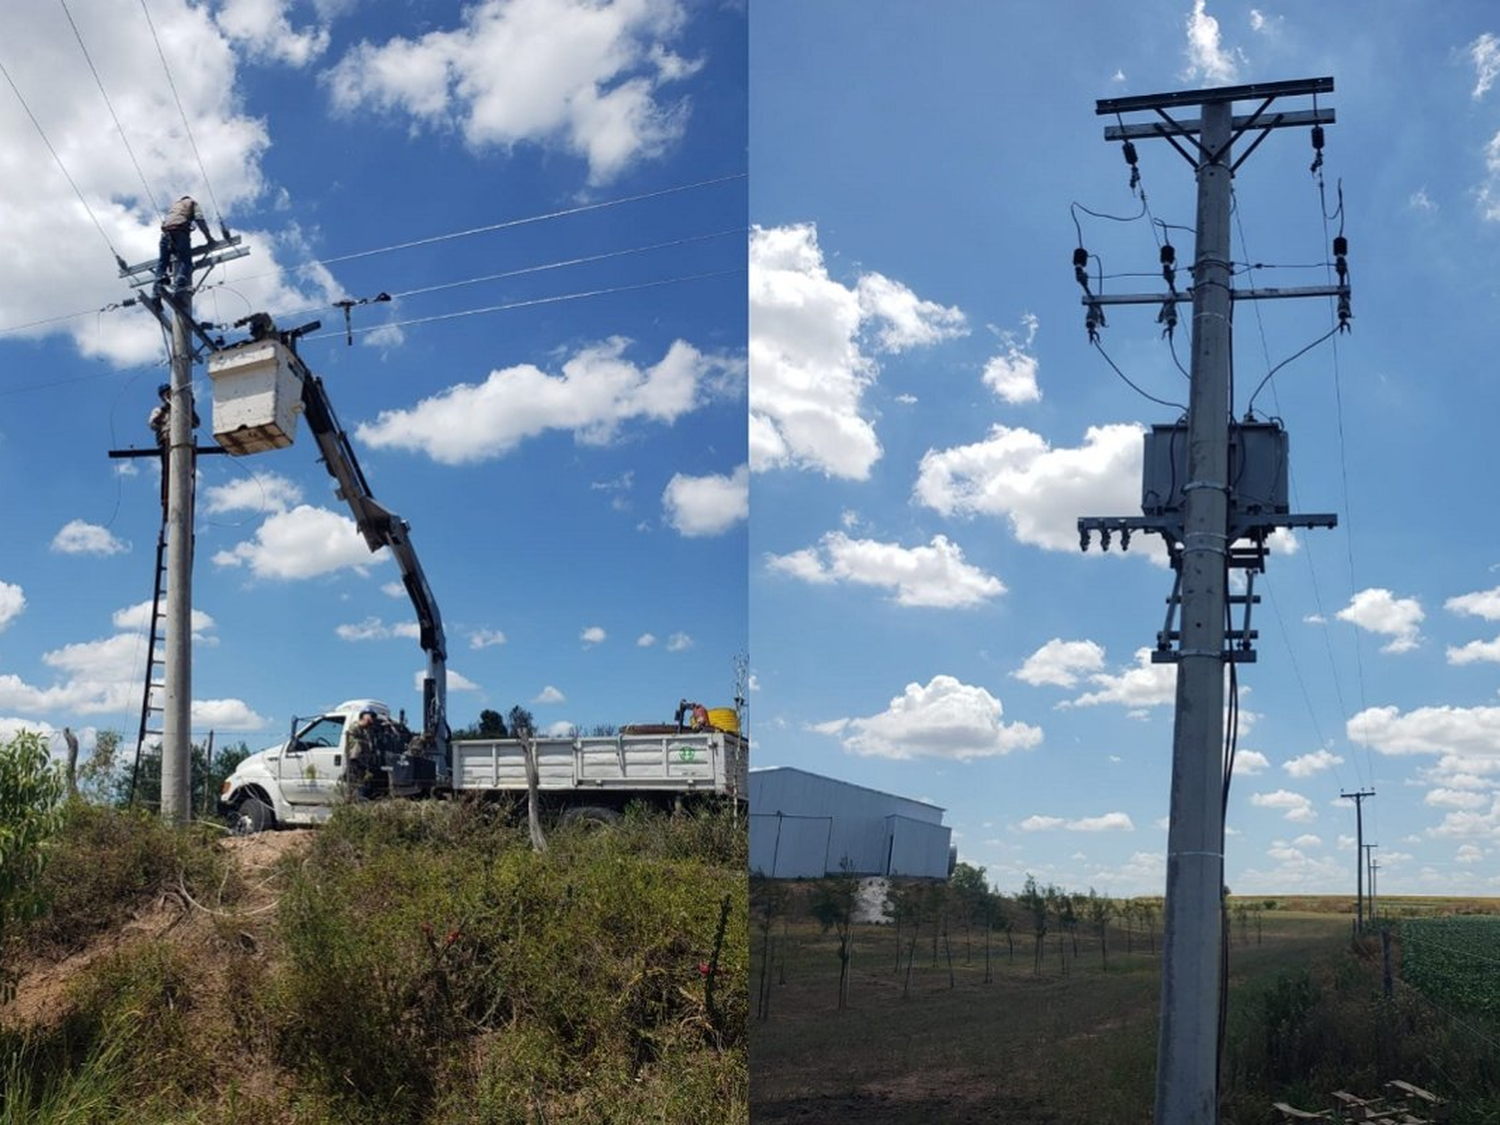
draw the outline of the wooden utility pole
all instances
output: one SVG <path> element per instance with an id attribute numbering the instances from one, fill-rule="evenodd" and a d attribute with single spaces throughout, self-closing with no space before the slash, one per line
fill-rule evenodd
<path id="1" fill-rule="evenodd" d="M 1169 604 L 1180 609 L 1180 626 L 1160 632 L 1156 659 L 1177 663 L 1155 1120 L 1158 1125 L 1201 1125 L 1217 1121 L 1224 817 L 1227 786 L 1223 719 L 1226 660 L 1254 660 L 1249 615 L 1254 595 L 1228 596 L 1229 568 L 1264 569 L 1266 535 L 1276 526 L 1333 526 L 1333 516 L 1290 516 L 1284 507 L 1262 515 L 1259 505 L 1237 504 L 1236 486 L 1251 457 L 1248 435 L 1241 439 L 1236 473 L 1230 467 L 1233 302 L 1241 298 L 1348 295 L 1345 286 L 1276 291 L 1234 290 L 1230 233 L 1233 174 L 1272 129 L 1296 125 L 1315 127 L 1315 145 L 1321 145 L 1321 124 L 1334 121 L 1333 111 L 1271 112 L 1277 99 L 1332 91 L 1331 77 L 1304 80 L 1101 100 L 1095 111 L 1119 121 L 1105 130 L 1105 140 L 1124 142 L 1125 159 L 1135 168 L 1134 138 L 1164 138 L 1194 167 L 1198 185 L 1196 239 L 1192 270 L 1192 345 L 1185 473 L 1163 490 L 1172 497 L 1143 518 L 1084 517 L 1078 521 L 1084 550 L 1096 529 L 1106 550 L 1115 531 L 1126 548 L 1133 530 L 1155 531 L 1167 538 L 1177 584 Z M 1102 305 L 1162 302 L 1164 322 L 1174 325 L 1178 298 L 1169 246 L 1161 252 L 1170 292 L 1156 295 L 1106 296 L 1089 291 L 1086 250 L 1075 250 L 1075 273 L 1084 288 L 1091 337 L 1103 324 Z M 1236 633 L 1225 625 L 1231 603 L 1245 606 L 1245 626 Z M 1259 133 L 1236 160 L 1233 145 L 1248 132 Z M 1249 116 L 1234 116 L 1235 102 L 1259 102 Z M 1172 112 L 1197 108 L 1202 118 L 1177 121 Z M 1124 114 L 1154 113 L 1144 124 L 1125 124 Z M 1255 546 L 1248 552 L 1234 548 L 1244 538 Z"/>
<path id="2" fill-rule="evenodd" d="M 1368 876 L 1369 894 L 1368 899 L 1369 903 L 1368 916 L 1371 925 L 1373 926 L 1375 921 L 1375 870 L 1377 866 L 1374 860 L 1373 851 L 1379 844 L 1362 844 L 1365 862 L 1365 869 Z"/>
<path id="3" fill-rule="evenodd" d="M 1364 928 L 1364 911 L 1363 880 L 1365 857 L 1362 827 L 1362 803 L 1364 799 L 1375 796 L 1374 790 L 1361 790 L 1353 793 L 1341 792 L 1340 798 L 1355 800 L 1357 825 L 1356 872 L 1357 881 L 1356 916 L 1356 934 L 1362 933 Z"/>

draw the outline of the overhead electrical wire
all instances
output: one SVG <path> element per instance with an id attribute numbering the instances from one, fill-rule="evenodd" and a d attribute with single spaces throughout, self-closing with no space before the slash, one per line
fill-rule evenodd
<path id="1" fill-rule="evenodd" d="M 4 76 L 60 170 L 66 179 L 117 263 L 123 265 L 123 260 L 108 237 L 89 203 L 70 174 L 8 70 L 0 62 L 0 73 Z"/>
<path id="2" fill-rule="evenodd" d="M 106 90 L 82 37 L 81 32 L 68 7 L 66 0 L 58 0 L 73 31 L 81 50 L 98 87 L 145 191 L 144 199 L 154 208 L 158 208 L 159 198 L 149 185 L 138 161 L 113 104 Z"/>
<path id="3" fill-rule="evenodd" d="M 518 301 L 386 323 L 338 332 L 321 333 L 304 338 L 309 340 L 332 339 L 452 319 L 557 303 L 624 292 L 638 291 L 661 286 L 722 277 L 743 273 L 743 269 L 731 269 L 683 276 L 646 282 Z"/>
<path id="4" fill-rule="evenodd" d="M 1186 405 L 1165 400 L 1150 394 L 1130 379 L 1115 363 L 1104 349 L 1096 337 L 1092 342 L 1100 354 L 1120 378 L 1129 386 L 1143 397 L 1157 404 L 1176 409 L 1185 414 L 1189 411 Z"/>
<path id="5" fill-rule="evenodd" d="M 169 85 L 183 123 L 186 135 L 203 179 L 204 184 L 216 217 L 222 228 L 223 218 L 207 172 L 196 144 L 188 118 L 182 103 L 159 37 L 145 0 L 140 0 L 141 6 L 149 27 Z"/>

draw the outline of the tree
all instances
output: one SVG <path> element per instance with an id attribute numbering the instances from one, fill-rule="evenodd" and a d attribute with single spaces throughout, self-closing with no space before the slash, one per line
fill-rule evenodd
<path id="1" fill-rule="evenodd" d="M 1150 952 L 1154 955 L 1155 951 L 1156 924 L 1159 908 L 1158 904 L 1154 900 L 1144 899 L 1137 903 L 1137 912 L 1147 926 L 1150 944 Z"/>
<path id="2" fill-rule="evenodd" d="M 757 1019 L 763 1021 L 769 1017 L 771 986 L 770 968 L 774 952 L 772 933 L 775 920 L 784 910 L 788 900 L 788 892 L 785 884 L 775 880 L 760 878 L 751 878 L 751 910 L 757 914 L 762 938 L 762 952 L 757 1004 Z"/>
<path id="3" fill-rule="evenodd" d="M 508 714 L 509 727 L 512 737 L 524 738 L 535 733 L 536 729 L 534 719 L 530 711 L 518 704 L 512 707 Z"/>
<path id="4" fill-rule="evenodd" d="M 826 934 L 832 928 L 837 934 L 840 966 L 837 1000 L 838 1011 L 847 1008 L 850 962 L 852 958 L 852 920 L 858 897 L 859 881 L 853 874 L 848 857 L 841 861 L 840 875 L 827 877 L 814 884 L 809 908 Z"/>
<path id="5" fill-rule="evenodd" d="M 478 737 L 482 739 L 504 739 L 509 735 L 503 718 L 498 712 L 491 709 L 482 709 L 479 714 L 477 730 Z"/>
<path id="6" fill-rule="evenodd" d="M 981 915 L 989 890 L 985 877 L 986 869 L 963 862 L 958 862 L 948 880 L 949 889 L 964 925 L 966 942 L 965 963 L 971 962 L 972 926 L 975 919 Z"/>
<path id="7" fill-rule="evenodd" d="M 1107 970 L 1108 965 L 1107 954 L 1107 933 L 1113 905 L 1107 897 L 1098 895 L 1090 886 L 1086 899 L 1086 907 L 1088 919 L 1098 933 L 1101 945 L 1102 966 Z"/>
<path id="8" fill-rule="evenodd" d="M 193 743 L 190 748 L 190 809 L 212 809 L 223 782 L 251 752 L 244 740 L 212 752 L 206 743 Z M 134 771 L 134 763 L 122 762 L 108 784 L 105 799 L 119 808 L 131 804 L 132 786 L 132 773 L 135 772 L 133 791 L 135 804 L 154 807 L 159 805 L 161 790 L 161 761 L 159 749 L 145 749 L 140 756 L 139 771 Z"/>
<path id="9" fill-rule="evenodd" d="M 79 767 L 77 776 L 79 791 L 85 799 L 101 803 L 111 803 L 113 798 L 115 775 L 122 738 L 120 732 L 110 729 L 97 731 L 93 750 L 88 759 Z"/>
<path id="10" fill-rule="evenodd" d="M 52 761 L 44 739 L 39 733 L 22 731 L 0 746 L 0 945 L 4 941 L 6 927 L 12 922 L 25 921 L 38 915 L 46 906 L 37 889 L 37 880 L 47 860 L 46 845 L 61 827 L 61 805 L 67 784 Z M 8 999 L 14 990 L 11 977 L 0 970 L 0 999 Z"/>
<path id="11" fill-rule="evenodd" d="M 1019 900 L 1022 906 L 1031 917 L 1035 942 L 1034 949 L 1034 974 L 1040 975 L 1044 941 L 1048 931 L 1049 902 L 1046 895 L 1038 886 L 1034 877 L 1028 872 Z"/>

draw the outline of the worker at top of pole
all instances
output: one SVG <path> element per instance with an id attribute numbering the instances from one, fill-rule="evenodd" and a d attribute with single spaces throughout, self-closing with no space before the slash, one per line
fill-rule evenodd
<path id="1" fill-rule="evenodd" d="M 189 288 L 192 276 L 191 229 L 195 223 L 207 241 L 212 242 L 212 235 L 201 207 L 191 196 L 185 195 L 173 203 L 162 222 L 158 261 L 155 273 L 155 288 L 158 295 L 162 292 L 170 268 L 172 275 L 172 285 L 175 292 L 182 293 Z"/>

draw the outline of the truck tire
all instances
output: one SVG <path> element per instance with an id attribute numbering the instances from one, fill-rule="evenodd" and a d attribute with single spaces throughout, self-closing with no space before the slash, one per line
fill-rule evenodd
<path id="1" fill-rule="evenodd" d="M 276 822 L 274 811 L 270 805 L 253 795 L 246 795 L 236 807 L 232 823 L 232 829 L 235 835 L 250 835 L 274 829 Z"/>
<path id="2" fill-rule="evenodd" d="M 559 819 L 560 825 L 581 824 L 593 827 L 608 827 L 619 823 L 622 818 L 620 812 L 611 808 L 599 806 L 577 806 L 564 809 Z"/>

